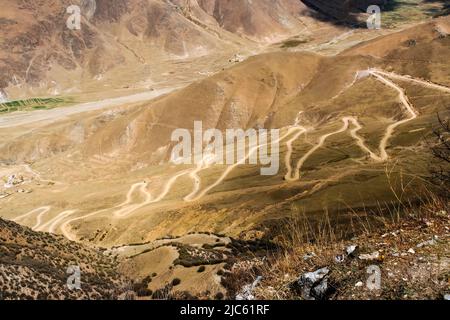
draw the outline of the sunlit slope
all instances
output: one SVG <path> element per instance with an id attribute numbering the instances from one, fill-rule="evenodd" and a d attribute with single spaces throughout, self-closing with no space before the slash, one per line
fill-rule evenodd
<path id="1" fill-rule="evenodd" d="M 449 64 L 439 57 L 449 56 L 448 33 L 436 27 L 447 24 L 447 18 L 420 26 L 422 40 L 416 40 L 417 34 L 406 29 L 405 41 L 416 44 L 407 46 L 395 35 L 372 41 L 336 57 L 323 57 L 309 53 L 275 53 L 252 58 L 230 69 L 151 102 L 107 111 L 80 115 L 46 127 L 38 132 L 4 142 L 1 148 L 1 160 L 11 165 L 6 169 L 23 173 L 25 184 L 17 186 L 32 193 L 12 193 L 2 200 L 1 215 L 36 229 L 61 233 L 71 239 L 106 244 L 119 244 L 153 240 L 168 234 L 181 235 L 196 231 L 212 231 L 234 235 L 256 229 L 267 233 L 283 218 L 302 212 L 321 219 L 325 209 L 334 217 L 349 219 L 351 215 L 387 204 L 401 195 L 403 201 L 416 201 L 418 194 L 401 188 L 407 185 L 414 187 L 423 179 L 430 163 L 430 156 L 425 141 L 436 121 L 436 112 L 444 113 L 450 101 L 448 80 Z M 205 128 L 280 128 L 280 170 L 277 176 L 260 176 L 260 166 L 250 165 L 220 166 L 175 166 L 168 163 L 171 149 L 170 135 L 175 128 L 192 129 L 195 120 L 202 120 Z M 423 51 L 434 53 L 435 58 L 424 61 L 414 60 Z M 389 50 L 382 54 L 376 53 L 377 44 L 391 43 Z M 399 60 L 387 59 L 388 52 L 395 52 L 405 59 Z"/>

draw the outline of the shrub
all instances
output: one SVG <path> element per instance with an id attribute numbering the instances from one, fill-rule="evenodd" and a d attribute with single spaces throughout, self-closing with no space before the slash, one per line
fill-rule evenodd
<path id="1" fill-rule="evenodd" d="M 206 270 L 205 266 L 200 266 L 197 271 L 199 273 L 201 273 L 205 271 Z"/>
<path id="2" fill-rule="evenodd" d="M 215 299 L 218 300 L 223 300 L 224 298 L 224 294 L 222 292 L 218 292 L 215 296 Z"/>
<path id="3" fill-rule="evenodd" d="M 433 182 L 440 187 L 441 191 L 445 197 L 450 197 L 450 176 L 449 172 L 450 164 L 450 118 L 443 119 L 438 115 L 438 121 L 439 125 L 434 130 L 435 141 L 432 142 L 431 146 L 431 150 L 434 157 L 437 163 L 431 169 L 433 176 Z"/>
<path id="4" fill-rule="evenodd" d="M 147 288 L 142 288 L 140 289 L 136 292 L 139 298 L 140 297 L 147 297 L 152 296 L 153 292 Z"/>
<path id="5" fill-rule="evenodd" d="M 176 279 L 173 279 L 172 284 L 174 286 L 178 286 L 181 282 L 182 281 L 178 278 L 174 278 Z"/>

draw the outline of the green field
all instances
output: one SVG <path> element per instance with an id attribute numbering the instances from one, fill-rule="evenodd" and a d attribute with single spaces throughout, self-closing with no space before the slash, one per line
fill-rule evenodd
<path id="1" fill-rule="evenodd" d="M 3 114 L 18 111 L 25 111 L 42 110 L 51 109 L 59 107 L 71 105 L 75 102 L 73 98 L 69 97 L 60 98 L 35 98 L 22 100 L 8 101 L 10 102 L 0 103 L 0 114 Z"/>

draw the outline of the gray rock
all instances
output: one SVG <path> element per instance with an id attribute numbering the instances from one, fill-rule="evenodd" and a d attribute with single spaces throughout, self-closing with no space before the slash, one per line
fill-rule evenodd
<path id="1" fill-rule="evenodd" d="M 303 260 L 306 261 L 307 261 L 317 256 L 316 255 L 313 251 L 312 253 L 309 253 L 303 256 Z"/>
<path id="2" fill-rule="evenodd" d="M 348 246 L 345 251 L 347 255 L 351 257 L 355 255 L 358 249 L 358 246 L 356 245 L 350 245 L 352 246 Z"/>
<path id="3" fill-rule="evenodd" d="M 292 284 L 293 289 L 299 291 L 303 299 L 307 300 L 324 299 L 328 290 L 328 276 L 330 272 L 329 268 L 325 267 L 314 272 L 309 272 L 302 275 L 297 281 Z"/>
<path id="4" fill-rule="evenodd" d="M 236 300 L 242 301 L 246 301 L 255 300 L 255 297 L 253 293 L 254 289 L 258 286 L 262 279 L 261 275 L 260 277 L 259 275 L 256 280 L 251 284 L 245 285 L 240 293 L 236 296 Z"/>
<path id="5" fill-rule="evenodd" d="M 335 258 L 335 262 L 338 263 L 343 263 L 345 260 L 345 256 L 343 255 L 337 255 Z"/>
<path id="6" fill-rule="evenodd" d="M 428 246 L 432 246 L 436 244 L 437 244 L 438 237 L 436 236 L 434 236 L 433 239 L 423 242 L 417 245 L 417 248 L 420 248 Z"/>
<path id="7" fill-rule="evenodd" d="M 359 259 L 362 260 L 367 260 L 371 261 L 374 260 L 378 260 L 380 257 L 380 253 L 377 251 L 374 252 L 370 254 L 363 254 L 359 256 Z"/>

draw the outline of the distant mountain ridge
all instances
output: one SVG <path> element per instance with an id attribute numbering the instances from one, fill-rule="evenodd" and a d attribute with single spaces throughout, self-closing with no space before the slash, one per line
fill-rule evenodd
<path id="1" fill-rule="evenodd" d="M 153 63 L 155 58 L 149 60 L 159 52 L 169 57 L 193 57 L 205 55 L 230 46 L 240 47 L 246 41 L 268 41 L 282 35 L 288 35 L 297 27 L 301 26 L 301 22 L 298 18 L 306 8 L 300 1 L 288 0 L 233 1 L 215 0 L 73 0 L 39 0 L 31 2 L 22 0 L 4 0 L 4 9 L 0 14 L 0 36 L 3 40 L 0 45 L 0 90 L 12 85 L 18 86 L 27 84 L 50 87 L 63 81 L 67 76 L 66 72 L 72 72 L 77 79 L 90 78 L 101 75 L 120 65 L 131 65 Z M 82 14 L 81 30 L 69 30 L 66 26 L 66 21 L 69 17 L 65 9 L 71 5 L 80 5 Z M 60 80 L 55 74 L 61 73 L 60 68 L 65 71 Z"/>

